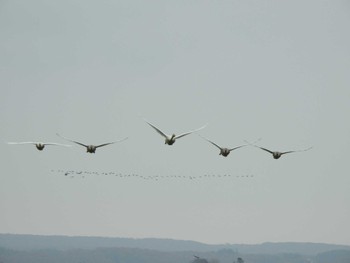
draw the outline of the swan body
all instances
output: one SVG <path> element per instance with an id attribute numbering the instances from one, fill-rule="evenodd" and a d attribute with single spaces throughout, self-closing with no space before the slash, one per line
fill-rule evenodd
<path id="1" fill-rule="evenodd" d="M 8 142 L 7 144 L 13 145 L 24 144 L 31 144 L 35 145 L 38 150 L 41 151 L 45 148 L 46 145 L 63 146 L 66 147 L 71 147 L 71 145 L 68 145 L 56 143 L 48 142 L 49 143 L 37 142 Z"/>
<path id="2" fill-rule="evenodd" d="M 72 140 L 62 136 L 57 133 L 58 136 L 64 139 L 72 142 L 82 146 L 85 147 L 86 147 L 87 153 L 95 153 L 97 148 L 105 146 L 116 143 L 123 141 L 129 138 L 127 137 L 125 138 L 117 141 L 106 143 L 98 145 L 87 145 L 77 141 Z"/>
<path id="3" fill-rule="evenodd" d="M 228 148 L 222 147 L 210 140 L 202 136 L 199 137 L 201 137 L 218 148 L 219 148 L 220 152 L 219 155 L 222 155 L 223 157 L 227 157 L 230 153 L 232 151 L 239 148 L 247 146 L 248 145 L 242 145 L 232 148 Z"/>
<path id="4" fill-rule="evenodd" d="M 146 120 L 143 120 L 154 129 L 162 136 L 165 138 L 165 144 L 169 145 L 173 145 L 177 139 L 181 138 L 185 136 L 203 129 L 208 125 L 205 125 L 197 129 L 187 132 L 177 135 L 174 134 L 170 135 L 165 134 L 165 133 L 155 126 Z"/>

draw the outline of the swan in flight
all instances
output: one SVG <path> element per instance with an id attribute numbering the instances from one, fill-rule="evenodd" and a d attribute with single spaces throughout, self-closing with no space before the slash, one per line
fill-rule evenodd
<path id="1" fill-rule="evenodd" d="M 218 148 L 220 149 L 220 151 L 219 155 L 222 155 L 223 157 L 227 157 L 230 153 L 232 151 L 239 148 L 247 146 L 248 145 L 242 145 L 232 148 L 227 148 L 221 147 L 212 141 L 200 135 L 199 136 L 201 137 Z"/>
<path id="2" fill-rule="evenodd" d="M 50 143 L 36 142 L 8 142 L 7 144 L 13 145 L 18 144 L 31 144 L 35 145 L 38 150 L 41 151 L 45 148 L 46 145 L 63 146 L 66 147 L 71 147 L 71 145 L 60 144 L 58 143 L 54 143 L 48 142 Z"/>
<path id="3" fill-rule="evenodd" d="M 282 155 L 290 153 L 298 152 L 307 151 L 311 149 L 312 149 L 312 147 L 306 148 L 308 149 L 300 150 L 295 150 L 282 152 L 276 151 L 272 151 L 268 149 L 258 146 L 254 145 L 254 146 L 272 154 L 273 158 L 275 159 L 279 159 Z"/>
<path id="4" fill-rule="evenodd" d="M 150 123 L 146 120 L 144 118 L 144 121 L 157 131 L 159 134 L 165 138 L 165 144 L 171 145 L 174 144 L 175 140 L 185 136 L 203 129 L 207 126 L 207 124 L 199 128 L 198 129 L 183 133 L 179 135 L 171 134 L 173 135 L 168 135 L 163 132 L 158 128 L 154 126 L 154 125 Z"/>
<path id="5" fill-rule="evenodd" d="M 129 138 L 127 137 L 125 138 L 117 141 L 106 143 L 98 145 L 88 145 L 81 143 L 77 141 L 72 140 L 62 136 L 57 133 L 58 136 L 64 139 L 72 142 L 87 148 L 87 153 L 95 153 L 96 149 L 100 147 L 106 146 L 112 144 L 120 142 L 125 140 Z"/>

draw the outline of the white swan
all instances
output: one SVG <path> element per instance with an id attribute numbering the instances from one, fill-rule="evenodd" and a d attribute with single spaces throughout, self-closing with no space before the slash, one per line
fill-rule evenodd
<path id="1" fill-rule="evenodd" d="M 144 121 L 157 131 L 159 134 L 165 138 L 165 144 L 171 145 L 174 144 L 175 140 L 185 136 L 203 129 L 207 126 L 207 124 L 199 128 L 198 129 L 183 133 L 179 135 L 171 134 L 173 135 L 168 135 L 163 132 L 158 128 L 154 126 L 154 125 L 150 123 L 146 120 L 144 118 Z"/>
<path id="2" fill-rule="evenodd" d="M 227 157 L 230 153 L 232 151 L 239 148 L 247 146 L 248 145 L 242 145 L 232 148 L 225 148 L 218 145 L 212 141 L 200 135 L 199 136 L 201 137 L 218 148 L 220 149 L 220 151 L 219 155 L 222 155 L 223 157 Z"/>
<path id="3" fill-rule="evenodd" d="M 41 151 L 45 148 L 46 145 L 63 146 L 66 147 L 71 147 L 71 145 L 68 145 L 56 143 L 48 142 L 49 143 L 37 142 L 8 142 L 7 144 L 13 145 L 20 144 L 31 144 L 35 145 L 38 150 Z"/>
<path id="4" fill-rule="evenodd" d="M 125 138 L 117 141 L 106 143 L 98 145 L 88 145 L 81 143 L 77 141 L 72 140 L 62 136 L 57 133 L 58 136 L 64 139 L 72 142 L 82 146 L 86 147 L 88 153 L 95 153 L 96 149 L 100 147 L 106 146 L 112 144 L 120 142 L 125 140 L 129 138 L 127 137 Z"/>
<path id="5" fill-rule="evenodd" d="M 306 148 L 308 149 L 300 150 L 295 150 L 282 152 L 276 151 L 272 151 L 263 147 L 258 146 L 256 145 L 252 145 L 263 150 L 267 152 L 271 153 L 274 159 L 279 159 L 282 155 L 290 153 L 299 152 L 307 151 L 311 149 L 312 149 L 312 147 Z"/>

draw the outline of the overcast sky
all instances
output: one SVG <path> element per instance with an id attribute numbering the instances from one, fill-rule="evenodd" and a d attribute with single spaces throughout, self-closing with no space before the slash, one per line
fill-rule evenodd
<path id="1" fill-rule="evenodd" d="M 350 214 L 350 172 L 349 163 L 350 127 L 349 117 L 350 107 L 350 2 L 345 0 L 273 1 L 208 1 L 89 1 L 1 0 L 0 5 L 0 137 L 3 143 L 0 148 L 1 169 L 0 198 L 0 233 L 14 233 L 126 237 L 140 238 L 151 237 L 193 240 L 208 243 L 249 243 L 294 241 L 350 244 L 349 228 Z M 287 154 L 275 161 L 269 153 L 254 147 L 245 147 L 232 152 L 227 158 L 220 156 L 217 148 L 195 134 L 181 138 L 172 146 L 165 145 L 162 137 L 143 121 L 142 116 L 165 132 L 179 134 L 209 123 L 199 134 L 225 147 L 233 147 L 262 138 L 257 144 L 272 150 L 300 150 L 313 146 L 310 151 Z M 56 133 L 87 144 L 99 144 L 129 137 L 127 141 L 97 149 L 96 154 L 88 154 L 82 146 L 75 145 L 71 148 L 48 146 L 42 152 L 30 145 L 8 145 L 4 142 L 39 141 L 72 144 L 58 137 Z M 113 172 L 139 175 L 125 178 L 112 175 L 66 176 L 61 171 Z M 169 176 L 158 180 L 143 180 L 140 176 Z"/>

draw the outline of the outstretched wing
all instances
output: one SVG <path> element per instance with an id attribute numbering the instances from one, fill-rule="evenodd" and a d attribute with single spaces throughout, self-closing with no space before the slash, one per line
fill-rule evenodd
<path id="1" fill-rule="evenodd" d="M 207 125 L 206 123 L 205 125 L 197 129 L 187 132 L 183 133 L 179 135 L 175 136 L 175 139 L 178 139 L 185 136 L 198 131 L 204 129 Z"/>
<path id="2" fill-rule="evenodd" d="M 85 147 L 89 147 L 88 146 L 84 144 L 77 141 L 72 140 L 62 136 L 57 133 L 56 134 L 56 135 L 64 139 L 72 142 Z"/>
<path id="3" fill-rule="evenodd" d="M 51 145 L 58 146 L 71 147 L 71 145 L 61 144 L 57 143 L 53 143 L 49 142 L 50 143 L 42 143 L 45 145 Z"/>
<path id="4" fill-rule="evenodd" d="M 157 132 L 165 138 L 167 138 L 171 136 L 167 135 L 159 129 L 152 124 L 148 122 L 148 121 L 144 119 L 144 121 L 157 131 Z"/>
<path id="5" fill-rule="evenodd" d="M 254 144 L 254 146 L 259 148 L 272 154 L 274 154 L 274 152 L 265 148 L 259 146 L 255 146 Z"/>
<path id="6" fill-rule="evenodd" d="M 7 144 L 11 145 L 26 144 L 35 144 L 33 145 L 40 143 L 38 142 L 7 142 Z"/>
<path id="7" fill-rule="evenodd" d="M 204 137 L 199 134 L 197 134 L 205 140 L 212 144 L 221 150 L 223 148 L 221 147 L 212 141 Z"/>
<path id="8" fill-rule="evenodd" d="M 247 146 L 248 145 L 242 145 L 240 146 L 239 146 L 229 149 L 230 152 L 236 149 Z"/>
<path id="9" fill-rule="evenodd" d="M 105 146 L 116 143 L 123 141 L 129 138 L 127 137 L 125 138 L 114 142 L 106 143 L 96 146 L 96 148 L 102 147 Z"/>
<path id="10" fill-rule="evenodd" d="M 258 142 L 263 138 L 259 138 L 257 139 L 256 140 L 252 142 L 245 140 L 243 141 L 245 142 L 249 145 L 257 147 L 256 144 Z"/>
<path id="11" fill-rule="evenodd" d="M 307 151 L 313 148 L 314 147 L 309 147 L 309 148 L 301 150 L 297 150 L 291 151 L 281 152 L 281 156 L 283 154 L 293 153 L 296 152 L 300 152 Z"/>

